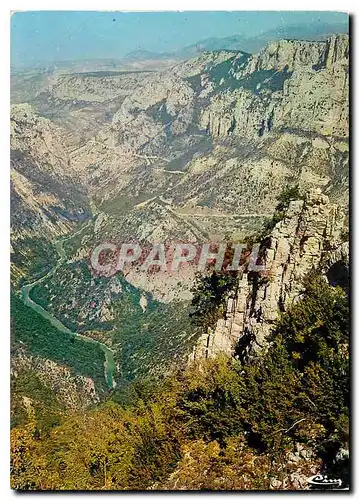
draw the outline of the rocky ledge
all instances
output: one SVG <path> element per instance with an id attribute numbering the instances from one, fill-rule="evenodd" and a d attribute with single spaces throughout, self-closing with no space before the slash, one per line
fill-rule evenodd
<path id="1" fill-rule="evenodd" d="M 305 199 L 291 202 L 283 220 L 277 223 L 270 235 L 262 243 L 259 260 L 266 270 L 255 272 L 244 272 L 235 295 L 228 299 L 226 313 L 223 318 L 219 319 L 215 328 L 203 335 L 190 356 L 190 360 L 215 356 L 220 352 L 231 354 L 241 345 L 242 355 L 262 349 L 267 345 L 267 339 L 281 311 L 285 311 L 294 301 L 299 300 L 304 287 L 303 278 L 312 270 L 320 270 L 334 285 L 340 274 L 347 274 L 349 265 L 348 242 L 343 242 L 344 214 L 340 207 L 329 202 L 329 198 L 321 193 L 320 189 L 310 190 Z"/>

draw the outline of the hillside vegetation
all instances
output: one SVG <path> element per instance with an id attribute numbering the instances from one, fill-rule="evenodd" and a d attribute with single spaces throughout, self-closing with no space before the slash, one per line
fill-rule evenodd
<path id="1" fill-rule="evenodd" d="M 194 364 L 163 380 L 139 379 L 124 391 L 115 391 L 107 402 L 92 410 L 60 417 L 62 421 L 49 431 L 42 431 L 30 406 L 26 424 L 12 429 L 12 488 L 25 490 L 118 489 L 267 489 L 279 484 L 288 489 L 295 489 L 295 483 L 291 482 L 293 468 L 303 473 L 340 467 L 341 477 L 346 477 L 346 460 L 335 460 L 339 451 L 342 455 L 348 444 L 349 384 L 348 329 L 348 299 L 341 287 L 332 288 L 318 275 L 307 276 L 304 297 L 280 317 L 272 336 L 270 346 L 265 354 L 243 365 L 235 359 L 223 357 Z M 292 463 L 287 457 L 300 446 L 310 459 Z"/>

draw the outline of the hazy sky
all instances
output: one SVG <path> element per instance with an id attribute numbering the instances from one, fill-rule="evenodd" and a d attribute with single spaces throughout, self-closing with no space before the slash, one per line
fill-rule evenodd
<path id="1" fill-rule="evenodd" d="M 287 25 L 318 22 L 348 22 L 347 14 L 335 12 L 262 12 L 156 12 L 144 13 L 65 11 L 35 11 L 33 12 L 17 12 L 11 18 L 11 61 L 13 66 L 37 64 L 68 60 L 102 58 L 120 58 L 133 50 L 142 49 L 159 52 L 172 51 L 209 37 L 223 37 L 235 34 L 253 36 L 281 25 Z"/>

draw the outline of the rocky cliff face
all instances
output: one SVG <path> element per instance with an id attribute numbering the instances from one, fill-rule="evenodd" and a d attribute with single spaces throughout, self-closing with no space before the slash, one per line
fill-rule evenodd
<path id="1" fill-rule="evenodd" d="M 348 72 L 349 40 L 346 34 L 330 37 L 326 42 L 307 42 L 286 40 L 270 43 L 260 54 L 249 57 L 244 68 L 236 60 L 232 60 L 232 67 L 217 89 L 225 85 L 229 86 L 227 92 L 214 95 L 208 108 L 202 113 L 201 124 L 215 136 L 224 136 L 232 134 L 257 137 L 283 128 L 306 131 L 327 136 L 347 137 L 348 133 L 347 121 L 348 115 Z M 227 79 L 231 72 L 233 76 L 232 80 Z"/>
<path id="2" fill-rule="evenodd" d="M 109 125 L 105 125 L 96 137 L 71 154 L 72 159 L 92 193 L 101 199 L 121 195 L 127 198 L 152 197 L 153 191 L 158 192 L 187 210 L 196 207 L 197 214 L 203 206 L 222 212 L 269 214 L 274 210 L 276 196 L 283 185 L 289 182 L 298 183 L 303 190 L 318 186 L 336 202 L 348 203 L 348 62 L 349 41 L 347 35 L 337 35 L 323 42 L 312 42 L 284 40 L 271 43 L 257 55 L 228 51 L 213 52 L 179 64 L 172 69 L 149 75 L 139 87 L 126 97 Z M 261 206 L 256 208 L 250 206 L 251 200 L 258 200 Z M 131 182 L 134 177 L 140 182 Z"/>
<path id="3" fill-rule="evenodd" d="M 109 101 L 113 99 L 130 95 L 138 86 L 142 85 L 152 72 L 142 71 L 127 72 L 115 71 L 102 71 L 90 73 L 81 73 L 59 76 L 49 90 L 54 97 L 64 101 L 72 100 L 89 102 L 89 103 Z"/>
<path id="4" fill-rule="evenodd" d="M 37 151 L 34 158 L 45 172 L 52 168 L 63 185 L 71 186 L 65 178 L 76 175 L 106 219 L 98 232 L 81 242 L 79 261 L 84 260 L 84 249 L 89 251 L 102 241 L 123 241 L 134 239 L 148 243 L 171 240 L 199 241 L 216 241 L 228 235 L 238 240 L 260 228 L 264 219 L 273 213 L 277 196 L 285 185 L 298 183 L 303 191 L 319 186 L 331 200 L 345 206 L 348 199 L 348 36 L 333 36 L 324 42 L 282 40 L 271 43 L 256 56 L 238 51 L 214 51 L 178 64 L 170 70 L 160 72 L 112 75 L 64 75 L 56 79 L 48 90 L 57 107 L 70 106 L 73 123 L 67 130 L 70 136 L 74 126 L 83 127 L 77 119 L 87 111 L 94 124 L 100 115 L 93 112 L 95 108 L 113 114 L 90 139 L 69 147 L 58 126 L 43 118 L 21 120 L 21 136 L 14 138 L 22 144 L 17 149 Z M 188 300 L 192 276 L 182 278 L 155 275 L 151 280 L 134 273 L 126 277 L 133 285 L 151 293 L 162 302 L 168 302 L 181 298 Z M 51 206 L 72 206 L 58 197 L 59 189 L 54 190 L 43 211 L 43 203 L 29 186 L 17 190 L 32 208 L 31 216 L 47 228 Z M 54 135 L 56 146 L 47 147 L 38 131 L 47 129 Z M 33 177 L 17 168 L 14 185 L 22 186 Z M 52 224 L 69 224 L 69 218 L 53 214 Z M 29 223 L 17 225 L 21 232 Z M 26 210 L 16 210 L 22 217 Z M 59 230 L 50 226 L 54 235 Z M 99 308 L 103 301 L 99 296 Z"/>
<path id="5" fill-rule="evenodd" d="M 262 271 L 249 273 L 245 271 L 234 295 L 228 299 L 226 317 L 218 321 L 216 328 L 203 335 L 190 357 L 190 360 L 215 356 L 221 351 L 231 355 L 237 350 L 241 356 L 265 348 L 268 336 L 274 326 L 280 312 L 285 311 L 288 306 L 300 298 L 303 287 L 303 278 L 312 270 L 320 270 L 328 276 L 329 281 L 335 283 L 341 271 L 346 273 L 349 261 L 348 252 L 348 242 L 343 242 L 342 235 L 344 220 L 343 210 L 336 205 L 330 203 L 328 198 L 318 190 L 311 190 L 305 199 L 291 202 L 283 220 L 278 223 L 269 236 L 262 244 L 260 255 L 260 265 L 265 266 Z"/>
<path id="6" fill-rule="evenodd" d="M 347 35 L 337 35 L 320 42 L 281 40 L 269 43 L 260 53 L 253 55 L 239 51 L 212 51 L 158 72 L 107 74 L 103 72 L 56 76 L 43 95 L 55 119 L 66 126 L 69 140 L 73 142 L 69 153 L 72 167 L 77 170 L 90 195 L 101 201 L 120 197 L 137 202 L 153 197 L 154 192 L 187 209 L 206 207 L 222 212 L 251 213 L 270 215 L 275 205 L 275 198 L 285 182 L 299 183 L 303 190 L 319 186 L 335 201 L 346 203 L 348 199 L 348 89 L 349 41 Z M 251 199 L 260 201 L 261 207 L 249 207 Z"/>
<path id="7" fill-rule="evenodd" d="M 67 233 L 75 223 L 88 217 L 88 204 L 85 193 L 79 182 L 76 172 L 72 171 L 64 142 L 64 132 L 50 121 L 37 115 L 28 104 L 12 106 L 11 113 L 11 220 L 13 256 L 19 261 L 15 254 L 24 254 L 23 242 L 33 238 L 37 239 L 52 240 L 60 235 Z"/>
<path id="8" fill-rule="evenodd" d="M 71 227 L 71 221 L 81 217 L 84 213 L 86 195 L 81 188 L 77 174 L 71 169 L 69 160 L 64 143 L 64 132 L 47 119 L 38 116 L 29 105 L 24 104 L 12 106 L 11 125 L 11 177 L 13 194 L 12 199 L 12 228 L 18 233 L 22 231 L 29 234 L 36 226 L 36 234 L 40 230 L 47 236 L 56 236 L 65 232 Z"/>
<path id="9" fill-rule="evenodd" d="M 254 56 L 250 66 L 250 72 L 258 70 L 270 70 L 275 69 L 276 71 L 286 69 L 291 72 L 299 70 L 304 66 L 315 65 L 321 61 L 325 48 L 326 42 L 314 42 L 283 39 L 269 43 L 259 54 Z"/>
<path id="10" fill-rule="evenodd" d="M 238 154 L 234 160 L 238 164 L 236 171 L 243 169 L 245 184 L 250 187 L 251 198 L 261 200 L 271 211 L 274 207 L 269 193 L 261 190 L 258 173 L 251 182 L 245 178 L 260 163 L 260 171 L 264 173 L 268 169 L 270 173 L 293 179 L 305 190 L 318 186 L 335 201 L 344 204 L 348 203 L 349 99 L 349 62 L 348 58 L 349 42 L 347 35 L 330 37 L 326 42 L 305 42 L 284 40 L 271 43 L 261 53 L 241 62 L 235 59 L 230 60 L 230 69 L 227 68 L 200 114 L 200 126 L 211 134 L 214 144 L 213 157 L 217 152 L 216 143 L 227 140 L 250 141 L 251 147 L 242 160 Z M 245 201 L 238 190 L 238 183 L 232 179 L 225 188 L 216 176 L 216 190 L 222 192 L 228 207 L 233 189 L 240 210 L 248 205 L 248 196 Z M 219 200 L 213 200 L 212 206 L 218 206 Z M 233 174 L 226 171 L 227 178 Z M 192 178 L 189 183 L 191 193 Z"/>

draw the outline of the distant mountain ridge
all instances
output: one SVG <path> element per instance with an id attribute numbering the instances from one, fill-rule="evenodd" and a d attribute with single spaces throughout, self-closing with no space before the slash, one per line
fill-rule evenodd
<path id="1" fill-rule="evenodd" d="M 108 59 L 90 59 L 53 62 L 47 65 L 36 65 L 37 72 L 41 70 L 63 72 L 112 70 L 129 69 L 149 69 L 154 70 L 170 66 L 174 63 L 195 57 L 205 52 L 224 50 L 247 52 L 252 54 L 258 52 L 264 48 L 268 42 L 282 39 L 316 41 L 324 41 L 330 36 L 336 34 L 349 34 L 349 23 L 326 23 L 322 22 L 314 24 L 301 24 L 281 26 L 252 37 L 246 37 L 239 34 L 235 34 L 225 37 L 210 37 L 171 52 L 155 52 L 140 48 L 130 52 L 123 57 Z M 32 68 L 11 68 L 13 75 Z"/>
<path id="2" fill-rule="evenodd" d="M 309 25 L 305 24 L 301 24 L 286 26 L 280 26 L 253 37 L 246 37 L 242 35 L 233 35 L 221 38 L 217 37 L 210 37 L 202 40 L 173 52 L 156 53 L 145 50 L 137 50 L 129 53 L 124 59 L 129 60 L 164 59 L 187 59 L 208 51 L 225 50 L 239 50 L 243 52 L 255 53 L 261 50 L 270 41 L 285 39 L 315 41 L 325 41 L 330 35 L 337 34 L 348 34 L 349 28 L 348 23 L 318 23 Z"/>

